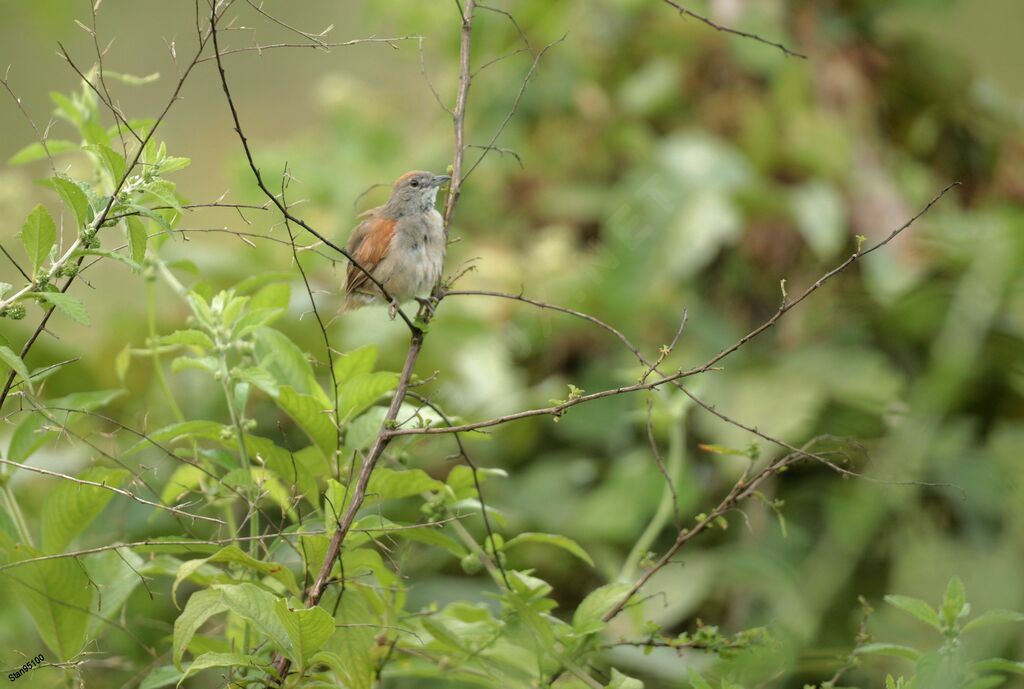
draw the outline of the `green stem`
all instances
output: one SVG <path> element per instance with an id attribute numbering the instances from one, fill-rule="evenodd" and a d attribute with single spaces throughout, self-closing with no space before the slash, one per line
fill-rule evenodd
<path id="1" fill-rule="evenodd" d="M 23 514 L 10 486 L 9 482 L 5 481 L 0 495 L 4 500 L 4 507 L 11 516 L 22 543 L 34 547 L 34 543 Z"/>
<path id="2" fill-rule="evenodd" d="M 146 281 L 148 320 L 148 333 L 151 356 L 153 361 L 153 367 L 155 375 L 173 415 L 178 422 L 183 422 L 185 418 L 172 392 L 162 366 L 159 353 L 156 344 L 158 336 L 156 325 L 156 318 L 155 297 L 152 282 Z"/>
<path id="3" fill-rule="evenodd" d="M 491 555 L 483 549 L 465 527 L 461 523 L 457 518 L 450 523 L 460 539 L 467 547 L 471 551 L 477 556 L 499 588 L 505 590 L 506 586 L 500 570 L 498 568 Z"/>
<path id="4" fill-rule="evenodd" d="M 239 454 L 249 482 L 253 480 L 251 469 L 251 463 L 246 445 L 241 413 L 236 409 L 234 397 L 230 388 L 230 375 L 226 355 L 226 345 L 218 339 L 216 343 L 219 353 L 221 384 L 224 392 L 229 414 L 237 435 L 239 446 Z M 255 489 L 247 491 L 249 500 L 248 512 L 249 528 L 251 538 L 248 545 L 249 553 L 252 557 L 256 557 L 258 546 L 259 525 L 255 504 L 257 498 Z"/>

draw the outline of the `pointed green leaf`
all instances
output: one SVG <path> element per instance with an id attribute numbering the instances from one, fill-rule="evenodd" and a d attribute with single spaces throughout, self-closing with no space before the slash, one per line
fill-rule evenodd
<path id="1" fill-rule="evenodd" d="M 964 585 L 961 579 L 954 575 L 950 580 L 946 589 L 941 610 L 942 619 L 946 623 L 947 627 L 952 627 L 960 616 L 966 613 L 966 594 Z"/>
<path id="2" fill-rule="evenodd" d="M 971 667 L 976 671 L 988 671 L 1009 672 L 1017 674 L 1024 674 L 1024 662 L 1012 661 L 1000 658 L 991 658 L 973 663 Z"/>
<path id="3" fill-rule="evenodd" d="M 334 620 L 328 612 L 319 607 L 299 609 L 290 609 L 284 599 L 280 599 L 275 602 L 274 611 L 287 633 L 291 643 L 290 656 L 300 673 L 304 670 L 310 658 L 319 651 L 336 630 Z"/>
<path id="4" fill-rule="evenodd" d="M 888 643 L 872 643 L 856 648 L 854 652 L 857 655 L 872 654 L 884 655 L 903 658 L 915 662 L 919 659 L 921 653 L 912 647 Z"/>
<path id="5" fill-rule="evenodd" d="M 332 420 L 333 414 L 333 407 L 327 406 L 312 395 L 302 394 L 298 392 L 290 386 L 285 385 L 279 388 L 279 393 L 275 400 L 277 404 L 306 434 L 322 451 L 327 456 L 332 456 L 336 448 L 337 442 L 337 430 Z"/>
<path id="6" fill-rule="evenodd" d="M 127 228 L 127 232 L 132 260 L 140 264 L 144 262 L 148 239 L 148 234 L 146 230 L 145 225 L 137 216 L 127 216 L 125 220 Z"/>
<path id="7" fill-rule="evenodd" d="M 205 558 L 190 560 L 183 563 L 177 573 L 172 586 L 172 601 L 176 603 L 176 592 L 181 582 L 185 580 L 205 564 L 222 563 L 234 564 L 271 577 L 282 583 L 291 593 L 298 594 L 299 590 L 293 574 L 287 567 L 276 562 L 271 561 L 267 562 L 253 558 L 244 552 L 237 545 L 230 545 Z"/>
<path id="8" fill-rule="evenodd" d="M 42 513 L 42 546 L 45 551 L 51 553 L 60 552 L 99 515 L 115 494 L 98 486 L 84 485 L 62 480 L 48 494 L 43 504 Z M 127 480 L 130 474 L 127 470 L 101 467 L 91 467 L 78 474 L 80 479 L 112 486 L 119 487 Z"/>
<path id="9" fill-rule="evenodd" d="M 885 601 L 901 609 L 936 629 L 941 629 L 941 624 L 938 614 L 929 604 L 922 600 L 912 597 L 897 595 L 886 595 Z"/>
<path id="10" fill-rule="evenodd" d="M 398 380 L 398 374 L 391 372 L 359 373 L 339 386 L 339 419 L 341 423 L 345 423 L 356 417 L 368 408 L 384 395 L 396 387 Z"/>
<path id="11" fill-rule="evenodd" d="M 205 332 L 194 329 L 186 329 L 176 331 L 170 334 L 162 336 L 157 340 L 159 345 L 192 346 L 208 351 L 214 350 L 216 345 L 213 341 Z"/>
<path id="12" fill-rule="evenodd" d="M 90 616 L 87 625 L 87 634 L 91 637 L 96 636 L 106 620 L 113 620 L 130 595 L 141 583 L 139 571 L 144 565 L 143 559 L 127 547 L 94 554 L 82 559 L 83 563 L 95 587 L 90 587 L 93 597 L 91 608 L 94 614 Z"/>
<path id="13" fill-rule="evenodd" d="M 188 678 L 204 669 L 230 667 L 259 667 L 259 658 L 253 655 L 234 653 L 207 652 L 197 657 L 187 668 L 178 681 L 176 686 L 180 686 Z"/>
<path id="14" fill-rule="evenodd" d="M 105 170 L 109 173 L 114 184 L 118 183 L 122 180 L 125 171 L 126 163 L 123 155 L 115 151 L 107 145 L 103 144 L 95 144 L 84 147 L 85 149 L 97 155 L 101 161 Z"/>
<path id="15" fill-rule="evenodd" d="M 305 353 L 300 349 L 285 335 L 279 331 L 267 326 L 254 331 L 255 354 L 261 366 L 274 376 L 280 385 L 287 385 L 304 394 L 315 394 L 316 385 L 312 367 Z M 327 402 L 325 394 L 322 401 Z"/>
<path id="16" fill-rule="evenodd" d="M 603 629 L 606 623 L 602 621 L 603 616 L 617 604 L 630 589 L 630 585 L 623 582 L 604 585 L 596 589 L 586 596 L 577 608 L 574 614 L 572 623 L 574 631 L 578 634 L 582 635 L 594 633 Z"/>
<path id="17" fill-rule="evenodd" d="M 689 671 L 689 679 L 693 689 L 712 689 L 711 685 L 695 670 L 691 668 Z"/>
<path id="18" fill-rule="evenodd" d="M 35 207 L 29 214 L 23 226 L 21 234 L 21 240 L 31 265 L 31 275 L 35 278 L 39 276 L 40 270 L 47 259 L 56 240 L 56 225 L 48 212 L 42 204 Z"/>
<path id="19" fill-rule="evenodd" d="M 81 564 L 72 558 L 59 558 L 28 563 L 9 570 L 5 579 L 11 583 L 11 600 L 18 600 L 25 606 L 34 621 L 40 637 L 51 650 L 59 661 L 69 660 L 80 652 L 84 643 L 92 594 L 88 577 Z M 22 545 L 17 552 L 22 559 L 37 557 L 43 553 Z"/>
<path id="20" fill-rule="evenodd" d="M 373 345 L 365 345 L 335 359 L 334 366 L 334 374 L 338 384 L 341 385 L 355 376 L 372 372 L 378 357 L 377 347 Z"/>
<path id="21" fill-rule="evenodd" d="M 999 624 L 1016 623 L 1020 623 L 1024 622 L 1024 614 L 1008 610 L 993 610 L 987 612 L 968 622 L 963 626 L 962 633 L 964 633 Z"/>
<path id="22" fill-rule="evenodd" d="M 28 370 L 20 356 L 14 352 L 7 346 L 0 345 L 0 359 L 25 382 L 32 392 L 33 388 Z"/>
<path id="23" fill-rule="evenodd" d="M 592 559 L 586 551 L 577 543 L 567 537 L 555 534 L 529 532 L 525 532 L 514 537 L 505 544 L 503 550 L 506 551 L 518 545 L 525 543 L 540 543 L 550 545 L 561 548 L 569 552 L 593 567 L 594 563 Z"/>
<path id="24" fill-rule="evenodd" d="M 441 482 L 432 478 L 421 469 L 396 470 L 385 467 L 378 467 L 371 475 L 366 492 L 368 498 L 379 500 L 397 499 L 417 495 L 424 492 L 441 490 L 445 485 Z"/>
<path id="25" fill-rule="evenodd" d="M 90 325 L 90 320 L 87 312 L 81 301 L 74 297 L 66 293 L 58 292 L 31 292 L 30 295 L 39 297 L 48 302 L 58 310 L 76 322 L 83 325 Z"/>
<path id="26" fill-rule="evenodd" d="M 51 431 L 42 431 L 46 423 L 46 417 L 40 412 L 29 412 L 18 424 L 12 434 L 8 448 L 8 458 L 14 461 L 23 463 L 55 434 Z"/>
<path id="27" fill-rule="evenodd" d="M 50 185 L 59 195 L 67 208 L 73 213 L 79 230 L 83 229 L 93 221 L 93 213 L 87 196 L 80 186 L 72 179 L 63 175 L 57 175 L 50 180 Z"/>
<path id="28" fill-rule="evenodd" d="M 279 650 L 285 651 L 289 650 L 289 639 L 284 627 L 274 612 L 274 607 L 277 597 L 254 584 L 244 583 L 236 585 L 217 584 L 213 588 L 221 592 L 222 598 L 228 609 L 251 623 L 256 630 Z"/>
<path id="29" fill-rule="evenodd" d="M 192 594 L 182 612 L 175 621 L 173 635 L 173 662 L 178 669 L 182 669 L 181 660 L 193 637 L 198 630 L 207 619 L 228 609 L 227 605 L 220 591 L 213 589 L 204 589 Z"/>
<path id="30" fill-rule="evenodd" d="M 172 665 L 165 665 L 156 668 L 149 673 L 139 686 L 139 689 L 161 689 L 168 686 L 176 684 L 181 677 L 183 673 Z"/>
<path id="31" fill-rule="evenodd" d="M 637 679 L 628 676 L 620 672 L 616 669 L 612 667 L 610 682 L 606 685 L 606 689 L 644 689 L 644 683 Z"/>
<path id="32" fill-rule="evenodd" d="M 63 153 L 80 149 L 79 145 L 73 142 L 64 140 L 47 140 L 46 144 L 46 148 L 39 142 L 32 143 L 16 152 L 8 161 L 9 165 L 19 165 L 47 158 L 47 147 L 50 155 L 57 155 Z"/>

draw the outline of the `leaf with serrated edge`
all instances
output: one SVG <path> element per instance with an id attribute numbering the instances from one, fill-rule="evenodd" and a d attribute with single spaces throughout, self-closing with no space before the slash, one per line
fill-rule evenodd
<path id="1" fill-rule="evenodd" d="M 40 203 L 29 214 L 23 226 L 21 234 L 21 240 L 31 265 L 31 273 L 32 277 L 38 277 L 41 268 L 49 256 L 50 252 L 56 241 L 56 225 L 47 210 Z"/>

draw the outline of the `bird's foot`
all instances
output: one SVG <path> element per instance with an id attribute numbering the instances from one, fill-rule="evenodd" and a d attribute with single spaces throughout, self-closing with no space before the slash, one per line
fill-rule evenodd
<path id="1" fill-rule="evenodd" d="M 394 300 L 389 302 L 388 311 L 390 320 L 395 320 L 399 306 L 398 302 Z"/>
<path id="2" fill-rule="evenodd" d="M 438 301 L 433 297 L 429 297 L 425 298 L 421 297 L 415 297 L 415 299 L 420 305 L 420 316 L 427 316 L 432 319 L 435 314 L 435 307 Z"/>

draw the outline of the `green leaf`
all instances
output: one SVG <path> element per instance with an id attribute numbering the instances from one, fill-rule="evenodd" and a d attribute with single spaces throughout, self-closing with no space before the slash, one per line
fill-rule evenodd
<path id="1" fill-rule="evenodd" d="M 966 594 L 964 585 L 961 579 L 954 575 L 950 580 L 944 595 L 943 602 L 941 609 L 941 616 L 947 627 L 952 627 L 958 618 L 967 612 Z"/>
<path id="2" fill-rule="evenodd" d="M 115 358 L 115 371 L 119 381 L 123 384 L 131 361 L 131 344 L 129 341 L 119 352 Z"/>
<path id="3" fill-rule="evenodd" d="M 51 431 L 40 431 L 46 425 L 46 417 L 40 412 L 29 412 L 18 424 L 12 434 L 8 448 L 8 458 L 14 461 L 23 463 L 55 434 Z"/>
<path id="4" fill-rule="evenodd" d="M 68 294 L 60 292 L 31 292 L 30 295 L 39 297 L 50 303 L 50 304 L 76 322 L 83 325 L 90 325 L 90 320 L 87 312 L 81 301 L 74 297 Z"/>
<path id="5" fill-rule="evenodd" d="M 199 467 L 189 464 L 183 464 L 175 469 L 165 484 L 161 493 L 161 503 L 171 504 L 185 493 L 199 487 L 203 478 L 208 475 Z"/>
<path id="6" fill-rule="evenodd" d="M 991 610 L 966 623 L 962 629 L 962 633 L 965 633 L 997 624 L 1020 623 L 1024 622 L 1024 614 L 1009 610 Z"/>
<path id="7" fill-rule="evenodd" d="M 318 447 L 310 446 L 296 452 L 291 452 L 275 446 L 271 452 L 260 450 L 256 452 L 265 464 L 280 480 L 282 484 L 291 487 L 295 493 L 301 495 L 314 507 L 318 506 L 319 499 L 317 477 L 331 474 L 331 469 Z M 247 436 L 247 442 L 251 443 L 252 436 Z"/>
<path id="8" fill-rule="evenodd" d="M 138 689 L 161 689 L 176 683 L 181 677 L 183 673 L 172 665 L 165 665 L 156 668 L 145 677 Z"/>
<path id="9" fill-rule="evenodd" d="M 207 652 L 199 656 L 192 662 L 179 679 L 176 686 L 180 686 L 187 678 L 201 670 L 218 667 L 255 667 L 259 666 L 259 658 L 253 655 L 234 653 Z"/>
<path id="10" fill-rule="evenodd" d="M 90 587 L 93 597 L 91 608 L 94 614 L 90 616 L 87 625 L 87 634 L 91 637 L 96 636 L 105 620 L 113 620 L 131 594 L 142 583 L 138 572 L 144 565 L 143 559 L 126 547 L 115 550 L 109 550 L 83 558 L 83 563 L 95 587 Z"/>
<path id="11" fill-rule="evenodd" d="M 195 438 L 212 439 L 218 438 L 221 431 L 224 427 L 223 425 L 212 421 L 198 419 L 168 425 L 149 433 L 149 437 L 140 441 L 126 450 L 125 455 L 130 455 L 143 449 L 154 447 L 153 443 L 171 443 L 179 440 Z"/>
<path id="12" fill-rule="evenodd" d="M 1009 672 L 1019 674 L 1024 674 L 1024 662 L 1011 661 L 1006 659 L 998 658 L 992 658 L 972 663 L 972 670 L 984 672 L 986 671 Z"/>
<path id="13" fill-rule="evenodd" d="M 856 655 L 871 654 L 883 655 L 903 658 L 915 662 L 920 658 L 921 653 L 912 647 L 888 643 L 871 643 L 856 648 L 854 652 Z"/>
<path id="14" fill-rule="evenodd" d="M 42 524 L 42 549 L 49 553 L 59 553 L 99 515 L 114 496 L 113 492 L 96 486 L 79 484 L 62 480 L 49 492 L 43 504 L 41 520 Z M 91 467 L 81 472 L 78 478 L 119 488 L 131 475 L 127 470 L 102 467 Z"/>
<path id="15" fill-rule="evenodd" d="M 297 670 L 302 673 L 313 654 L 320 650 L 335 631 L 334 620 L 328 612 L 319 607 L 292 610 L 283 599 L 278 599 L 274 606 L 274 611 L 287 633 L 291 643 L 289 656 L 297 666 Z"/>
<path id="16" fill-rule="evenodd" d="M 691 668 L 689 671 L 689 679 L 693 689 L 712 689 L 711 685 L 695 670 Z"/>
<path id="17" fill-rule="evenodd" d="M 0 344 L 0 359 L 24 381 L 31 391 L 33 391 L 33 387 L 30 379 L 30 375 L 21 357 L 6 346 Z"/>
<path id="18" fill-rule="evenodd" d="M 458 558 L 465 557 L 469 551 L 458 541 L 444 533 L 438 527 L 424 525 L 396 523 L 378 515 L 370 515 L 358 520 L 353 526 L 353 531 L 366 533 L 371 536 L 401 538 L 408 541 L 422 543 L 446 550 Z"/>
<path id="19" fill-rule="evenodd" d="M 398 380 L 398 374 L 391 372 L 376 372 L 356 375 L 339 386 L 339 422 L 344 423 L 356 417 L 372 405 L 382 396 L 396 387 Z"/>
<path id="20" fill-rule="evenodd" d="M 228 610 L 228 606 L 219 590 L 211 589 L 204 589 L 192 594 L 182 612 L 175 620 L 173 634 L 173 661 L 178 670 L 182 669 L 181 660 L 193 637 L 203 623 L 212 616 Z"/>
<path id="21" fill-rule="evenodd" d="M 15 584 L 10 586 L 10 599 L 20 601 L 26 608 L 34 621 L 40 637 L 51 650 L 59 661 L 66 661 L 78 654 L 84 645 L 92 593 L 87 575 L 81 564 L 72 558 L 58 558 L 28 563 L 9 570 L 5 579 Z M 22 545 L 17 552 L 23 560 L 39 556 L 43 553 Z"/>
<path id="22" fill-rule="evenodd" d="M 569 552 L 593 567 L 594 563 L 588 553 L 576 542 L 562 535 L 531 532 L 525 532 L 514 537 L 505 544 L 503 550 L 507 551 L 515 546 L 527 543 L 541 543 L 561 548 Z"/>
<path id="23" fill-rule="evenodd" d="M 132 260 L 141 265 L 144 261 L 148 240 L 148 234 L 146 230 L 145 225 L 137 216 L 127 216 L 125 219 L 130 249 Z"/>
<path id="24" fill-rule="evenodd" d="M 8 161 L 9 165 L 19 165 L 47 158 L 47 147 L 51 156 L 71 151 L 79 150 L 80 146 L 74 142 L 63 140 L 47 140 L 46 144 L 46 148 L 39 142 L 32 143 L 16 152 Z"/>
<path id="25" fill-rule="evenodd" d="M 473 477 L 473 469 L 466 465 L 460 464 L 453 467 L 446 478 L 446 483 L 454 493 L 457 499 L 465 499 L 477 495 L 476 484 Z M 477 479 L 482 484 L 491 476 L 502 478 L 508 478 L 508 474 L 505 470 L 498 468 L 477 468 Z"/>
<path id="26" fill-rule="evenodd" d="M 607 689 L 644 689 L 644 683 L 637 679 L 633 678 L 621 673 L 616 668 L 611 668 L 611 680 L 606 686 Z"/>
<path id="27" fill-rule="evenodd" d="M 285 308 L 253 308 L 251 303 L 250 307 L 244 315 L 236 321 L 232 327 L 229 339 L 234 340 L 247 336 L 259 328 L 269 325 L 281 317 L 285 312 Z"/>
<path id="28" fill-rule="evenodd" d="M 48 258 L 56 240 L 56 225 L 48 212 L 42 204 L 35 207 L 29 214 L 23 226 L 21 234 L 21 240 L 31 265 L 31 274 L 33 278 L 37 278 L 44 263 Z"/>
<path id="29" fill-rule="evenodd" d="M 276 399 L 280 393 L 280 389 L 275 378 L 271 374 L 261 367 L 238 367 L 231 370 L 231 375 L 237 380 L 245 382 L 261 390 L 272 398 Z"/>
<path id="30" fill-rule="evenodd" d="M 127 255 L 117 251 L 110 250 L 99 248 L 91 248 L 87 249 L 78 249 L 72 257 L 83 256 L 99 256 L 112 259 L 129 266 L 136 273 L 141 272 L 142 266 Z"/>
<path id="31" fill-rule="evenodd" d="M 249 304 L 249 312 L 263 309 L 271 309 L 282 310 L 287 309 L 290 302 L 291 294 L 291 287 L 289 283 L 285 282 L 280 282 L 276 283 L 272 283 L 261 288 L 253 296 Z"/>
<path id="32" fill-rule="evenodd" d="M 254 333 L 255 355 L 261 366 L 271 373 L 281 386 L 287 385 L 304 394 L 315 394 L 316 385 L 312 367 L 305 353 L 300 349 L 285 335 L 279 331 L 268 327 L 258 328 Z M 326 395 L 322 401 L 326 401 Z"/>
<path id="33" fill-rule="evenodd" d="M 180 214 L 184 212 L 180 200 L 176 191 L 176 185 L 169 180 L 157 179 L 150 183 L 145 187 L 145 191 L 159 202 L 160 205 L 165 206 Z"/>
<path id="34" fill-rule="evenodd" d="M 88 198 L 80 186 L 73 179 L 59 174 L 50 180 L 50 186 L 58 193 L 65 205 L 75 216 L 78 229 L 83 229 L 93 221 L 93 215 Z"/>
<path id="35" fill-rule="evenodd" d="M 336 448 L 337 442 L 337 430 L 332 420 L 333 414 L 333 408 L 325 405 L 312 395 L 300 393 L 286 385 L 279 388 L 279 393 L 275 399 L 277 404 L 306 434 L 321 450 L 325 456 L 332 456 Z"/>
<path id="36" fill-rule="evenodd" d="M 355 376 L 372 372 L 378 357 L 377 347 L 373 345 L 367 345 L 340 356 L 334 361 L 334 374 L 339 386 Z"/>
<path id="37" fill-rule="evenodd" d="M 600 631 L 604 628 L 606 623 L 602 621 L 602 617 L 617 604 L 630 589 L 630 585 L 623 582 L 604 585 L 596 589 L 586 596 L 577 608 L 574 614 L 572 624 L 574 630 L 577 634 L 584 635 L 595 633 Z"/>
<path id="38" fill-rule="evenodd" d="M 105 170 L 109 173 L 114 184 L 118 184 L 124 176 L 126 164 L 124 157 L 105 144 L 86 145 L 85 149 L 97 155 L 100 159 Z"/>
<path id="39" fill-rule="evenodd" d="M 170 334 L 162 336 L 157 340 L 159 345 L 190 346 L 197 347 L 203 350 L 211 350 L 215 349 L 215 343 L 207 334 L 202 331 L 194 329 L 186 329 L 176 331 Z"/>
<path id="40" fill-rule="evenodd" d="M 159 165 L 161 175 L 177 171 L 183 169 L 191 164 L 191 159 L 184 157 L 169 156 L 162 161 Z"/>
<path id="41" fill-rule="evenodd" d="M 281 564 L 271 561 L 267 562 L 253 558 L 244 552 L 236 545 L 228 545 L 212 555 L 205 558 L 189 560 L 183 563 L 179 569 L 172 586 L 172 601 L 176 603 L 176 592 L 180 583 L 190 576 L 205 564 L 220 563 L 226 563 L 235 564 L 271 577 L 282 583 L 287 590 L 298 595 L 300 592 L 291 570 Z"/>
<path id="42" fill-rule="evenodd" d="M 380 500 L 398 499 L 419 494 L 423 492 L 441 490 L 445 485 L 441 482 L 432 478 L 421 469 L 396 470 L 385 467 L 379 467 L 371 474 L 366 493 L 368 498 Z"/>
<path id="43" fill-rule="evenodd" d="M 901 609 L 936 629 L 941 631 L 941 624 L 938 614 L 929 604 L 922 600 L 912 597 L 897 595 L 886 595 L 884 601 Z"/>
<path id="44" fill-rule="evenodd" d="M 253 292 L 266 285 L 278 282 L 285 282 L 289 283 L 296 278 L 293 272 L 281 271 L 269 271 L 265 272 L 257 272 L 236 284 L 233 289 L 238 294 L 246 294 Z"/>
<path id="45" fill-rule="evenodd" d="M 220 363 L 218 359 L 212 356 L 202 357 L 181 356 L 172 360 L 171 365 L 171 370 L 176 373 L 185 370 L 201 370 L 213 376 L 220 374 Z"/>
<path id="46" fill-rule="evenodd" d="M 284 626 L 275 614 L 274 609 L 277 598 L 272 594 L 249 582 L 236 585 L 216 585 L 212 588 L 220 592 L 224 603 L 227 608 L 252 624 L 255 630 L 272 643 L 279 650 L 288 651 L 290 640 Z"/>

